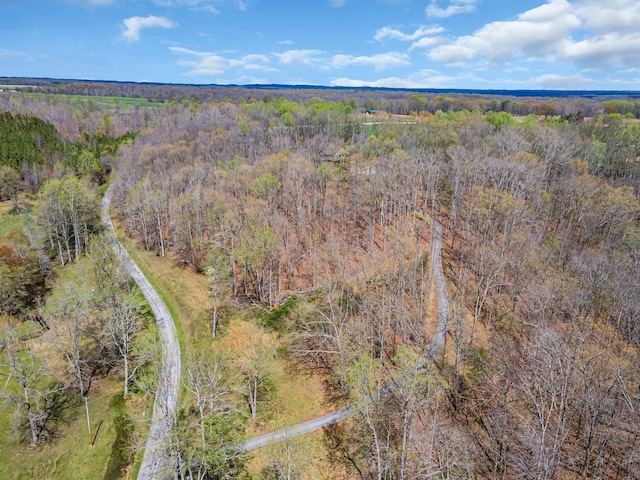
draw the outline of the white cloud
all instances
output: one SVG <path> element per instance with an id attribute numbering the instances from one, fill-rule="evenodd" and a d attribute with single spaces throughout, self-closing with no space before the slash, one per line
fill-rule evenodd
<path id="1" fill-rule="evenodd" d="M 227 2 L 224 0 L 152 0 L 156 5 L 164 7 L 187 7 L 195 10 L 199 10 L 217 14 L 221 13 L 221 9 Z M 233 0 L 232 2 L 238 10 L 243 11 L 248 10 L 251 1 L 245 0 Z"/>
<path id="2" fill-rule="evenodd" d="M 390 88 L 419 88 L 403 79 L 396 77 L 391 77 L 370 81 L 348 78 L 344 77 L 335 79 L 330 82 L 331 86 L 349 87 L 367 87 Z"/>
<path id="3" fill-rule="evenodd" d="M 621 65 L 625 65 L 640 69 L 640 32 L 636 33 L 620 34 L 616 32 L 590 38 L 568 45 L 565 49 L 564 53 L 568 59 L 583 67 L 587 67 L 605 69 Z"/>
<path id="4" fill-rule="evenodd" d="M 17 51 L 0 48 L 0 59 L 14 59 L 16 58 L 31 62 L 35 60 L 33 58 L 30 54 Z"/>
<path id="5" fill-rule="evenodd" d="M 320 50 L 306 49 L 301 50 L 291 50 L 281 53 L 272 53 L 279 61 L 282 65 L 299 64 L 304 64 L 309 65 L 321 63 L 326 53 Z"/>
<path id="6" fill-rule="evenodd" d="M 571 43 L 571 32 L 581 27 L 582 23 L 576 16 L 570 3 L 566 0 L 550 0 L 549 3 L 522 13 L 513 21 L 498 21 L 487 24 L 471 35 L 460 37 L 450 44 L 437 47 L 430 52 L 429 56 L 432 60 L 447 64 L 454 64 L 485 56 L 492 64 L 503 64 L 518 54 L 523 54 L 539 58 L 554 58 Z"/>
<path id="7" fill-rule="evenodd" d="M 331 6 L 336 7 L 342 7 L 346 4 L 346 0 L 330 0 L 329 2 Z"/>
<path id="8" fill-rule="evenodd" d="M 247 64 L 244 66 L 244 70 L 249 71 L 253 71 L 274 72 L 278 72 L 279 70 L 275 68 L 267 66 L 268 65 L 252 64 Z"/>
<path id="9" fill-rule="evenodd" d="M 374 39 L 381 42 L 387 39 L 411 42 L 413 42 L 408 51 L 418 48 L 430 48 L 442 42 L 442 37 L 438 36 L 433 36 L 444 32 L 445 28 L 435 25 L 433 26 L 421 26 L 412 33 L 404 33 L 401 31 L 387 26 L 377 30 Z"/>
<path id="10" fill-rule="evenodd" d="M 189 7 L 199 7 L 205 5 L 210 5 L 214 4 L 216 5 L 220 5 L 225 2 L 222 0 L 153 0 L 154 4 L 164 7 L 180 7 L 184 6 Z"/>
<path id="11" fill-rule="evenodd" d="M 464 45 L 462 41 L 458 40 L 455 44 L 445 45 L 432 50 L 428 55 L 431 60 L 450 65 L 454 65 L 462 63 L 475 57 L 476 55 L 476 50 L 470 46 Z"/>
<path id="12" fill-rule="evenodd" d="M 631 79 L 619 78 L 616 73 L 616 78 L 591 78 L 586 76 L 584 72 L 566 76 L 554 74 L 546 74 L 531 80 L 535 88 L 545 89 L 568 90 L 632 90 L 637 89 L 638 82 L 637 78 L 629 78 Z"/>
<path id="13" fill-rule="evenodd" d="M 422 49 L 430 48 L 443 42 L 444 38 L 440 36 L 436 37 L 424 37 L 412 43 L 409 49 L 409 51 L 417 48 Z"/>
<path id="14" fill-rule="evenodd" d="M 195 51 L 179 47 L 169 47 L 170 52 L 179 55 L 183 58 L 178 61 L 178 65 L 188 67 L 188 71 L 184 75 L 191 76 L 201 75 L 206 76 L 217 76 L 222 75 L 232 69 L 237 69 L 249 71 L 277 71 L 269 66 L 270 58 L 265 55 L 252 54 L 243 56 L 237 59 L 227 58 L 215 53 Z"/>
<path id="15" fill-rule="evenodd" d="M 176 23 L 164 17 L 151 16 L 143 17 L 136 16 L 123 20 L 125 30 L 122 35 L 122 37 L 130 41 L 139 41 L 142 29 L 154 27 L 158 27 L 167 29 L 175 27 Z"/>
<path id="16" fill-rule="evenodd" d="M 238 61 L 237 59 L 238 64 L 242 64 L 243 65 L 251 63 L 269 63 L 270 61 L 269 57 L 265 55 L 257 54 L 251 54 L 241 57 Z"/>
<path id="17" fill-rule="evenodd" d="M 216 14 L 216 15 L 221 13 L 221 11 L 217 8 L 211 5 L 205 5 L 199 8 L 201 9 L 201 10 L 209 13 Z"/>
<path id="18" fill-rule="evenodd" d="M 567 0 L 548 0 L 545 4 L 522 13 L 511 21 L 497 21 L 489 23 L 470 35 L 462 36 L 432 49 L 428 55 L 431 60 L 450 65 L 459 65 L 472 61 L 487 61 L 490 66 L 503 65 L 515 59 L 551 61 L 558 63 L 572 63 L 582 68 L 605 69 L 623 66 L 640 69 L 640 3 L 636 0 L 611 0 L 604 2 L 597 0 L 577 0 L 572 3 Z M 425 41 L 426 47 L 431 42 Z"/>
<path id="19" fill-rule="evenodd" d="M 540 6 L 524 12 L 518 16 L 518 21 L 514 23 L 528 22 L 535 23 L 542 23 L 553 22 L 559 17 L 567 15 L 573 15 L 572 6 L 567 0 L 549 0 L 546 4 Z"/>
<path id="20" fill-rule="evenodd" d="M 621 33 L 633 33 L 640 30 L 640 3 L 636 0 L 610 0 L 606 1 L 598 0 L 583 0 L 575 3 L 576 14 L 582 19 L 587 27 L 591 29 L 597 34 L 603 34 L 616 32 Z"/>
<path id="21" fill-rule="evenodd" d="M 227 59 L 221 56 L 207 52 L 200 52 L 186 49 L 179 47 L 171 47 L 169 48 L 173 53 L 187 57 L 178 61 L 178 65 L 188 67 L 190 70 L 184 75 L 205 75 L 210 76 L 217 75 L 221 75 L 225 73 L 229 67 L 229 63 Z"/>
<path id="22" fill-rule="evenodd" d="M 337 68 L 341 68 L 349 66 L 366 66 L 373 67 L 376 71 L 380 71 L 392 68 L 410 66 L 409 60 L 406 54 L 392 52 L 368 56 L 359 56 L 340 54 L 329 57 L 326 51 L 307 49 L 301 50 L 290 50 L 280 53 L 273 53 L 281 65 L 304 65 L 324 69 Z"/>
<path id="23" fill-rule="evenodd" d="M 478 0 L 451 0 L 449 4 L 446 8 L 443 8 L 438 5 L 438 0 L 432 0 L 429 6 L 427 6 L 425 13 L 427 17 L 446 18 L 459 14 L 468 13 L 475 11 L 475 5 Z"/>
<path id="24" fill-rule="evenodd" d="M 565 90 L 585 90 L 602 88 L 602 85 L 595 80 L 584 77 L 580 74 L 576 74 L 568 76 L 553 74 L 545 74 L 533 80 L 534 85 L 538 88 L 544 89 Z"/>
<path id="25" fill-rule="evenodd" d="M 408 66 L 410 63 L 406 55 L 392 52 L 393 53 L 387 53 L 368 56 L 334 55 L 331 61 L 331 65 L 338 68 L 352 65 L 367 66 L 373 66 L 377 72 L 391 68 Z"/>
<path id="26" fill-rule="evenodd" d="M 93 7 L 96 6 L 109 6 L 115 4 L 117 0 L 66 0 L 67 3 L 74 5 Z"/>
<path id="27" fill-rule="evenodd" d="M 445 31 L 444 27 L 434 26 L 429 27 L 425 26 L 420 26 L 414 33 L 406 34 L 396 29 L 389 27 L 384 27 L 376 31 L 374 38 L 375 40 L 380 42 L 385 39 L 388 39 L 404 41 L 415 41 L 423 37 L 441 33 Z"/>
<path id="28" fill-rule="evenodd" d="M 374 80 L 362 80 L 343 77 L 334 79 L 329 83 L 333 86 L 354 87 L 391 88 L 428 88 L 451 87 L 454 78 L 442 74 L 436 71 L 426 69 L 413 74 L 406 78 L 402 78 L 393 76 Z"/>
<path id="29" fill-rule="evenodd" d="M 574 4 L 575 12 L 584 24 L 585 35 L 579 40 L 568 44 L 562 53 L 567 60 L 575 62 L 578 66 L 602 69 L 606 69 L 616 66 L 625 65 L 634 68 L 640 67 L 640 12 L 640 3 L 636 0 L 609 0 L 605 2 L 593 0 L 581 0 Z"/>

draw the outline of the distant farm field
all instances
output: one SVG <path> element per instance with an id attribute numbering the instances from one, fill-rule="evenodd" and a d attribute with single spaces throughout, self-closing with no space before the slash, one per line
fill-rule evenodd
<path id="1" fill-rule="evenodd" d="M 28 92 L 22 92 L 21 94 L 27 97 L 36 98 L 45 98 L 50 102 L 54 102 L 59 101 L 63 103 L 78 107 L 82 106 L 97 109 L 95 110 L 110 109 L 125 109 L 136 108 L 163 107 L 166 103 L 151 101 L 145 98 L 123 97 L 101 96 L 55 94 L 53 95 Z"/>

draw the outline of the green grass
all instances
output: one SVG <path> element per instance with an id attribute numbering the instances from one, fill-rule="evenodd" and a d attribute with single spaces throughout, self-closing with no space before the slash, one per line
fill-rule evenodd
<path id="1" fill-rule="evenodd" d="M 11 235 L 13 232 L 24 231 L 24 224 L 27 215 L 23 213 L 17 213 L 13 212 L 13 201 L 0 202 L 0 237 Z"/>
<path id="2" fill-rule="evenodd" d="M 128 413 L 125 399 L 120 393 L 111 398 L 110 407 L 115 412 L 114 423 L 116 437 L 113 444 L 111 454 L 104 478 L 104 480 L 115 480 L 122 478 L 128 466 L 132 463 L 133 457 L 132 451 L 129 447 L 134 431 L 134 426 Z"/>
<path id="3" fill-rule="evenodd" d="M 49 100 L 64 102 L 76 107 L 81 107 L 101 109 L 102 108 L 113 109 L 117 108 L 130 109 L 136 107 L 142 108 L 157 107 L 163 107 L 166 103 L 151 101 L 145 98 L 120 97 L 81 95 L 53 94 L 43 94 L 24 91 L 21 95 L 35 99 L 45 98 Z"/>
<path id="4" fill-rule="evenodd" d="M 232 358 L 240 358 L 256 335 L 265 334 L 265 342 L 275 351 L 285 351 L 278 330 L 290 310 L 295 308 L 296 298 L 270 311 L 259 312 L 249 307 L 235 307 L 230 309 L 227 327 L 229 334 L 212 339 L 209 324 L 210 302 L 207 282 L 204 277 L 188 269 L 177 267 L 171 258 L 164 258 L 136 246 L 122 231 L 118 230 L 118 236 L 138 265 L 165 302 L 174 319 L 183 359 L 190 348 L 199 347 L 228 350 Z M 83 404 L 73 411 L 72 421 L 59 431 L 60 437 L 49 445 L 34 448 L 11 440 L 10 410 L 0 409 L 0 478 L 102 478 L 110 465 L 117 469 L 122 451 L 114 443 L 117 435 L 126 436 L 121 409 L 109 408 L 109 402 L 122 388 L 119 380 L 99 380 L 98 385 L 108 382 L 112 387 L 106 398 L 91 399 L 92 415 L 96 418 L 95 427 L 100 419 L 104 419 L 96 446 L 92 449 L 82 443 L 89 443 Z M 260 409 L 260 418 L 247 428 L 249 436 L 306 420 L 324 412 L 322 380 L 307 372 L 295 370 L 286 355 L 279 355 L 269 361 L 269 376 L 273 384 L 271 400 Z M 143 411 L 151 415 L 151 402 L 137 397 L 127 400 L 127 409 L 137 430 L 134 434 L 144 440 L 146 424 L 139 422 Z M 72 265 L 56 268 L 58 286 L 68 282 L 76 283 L 82 280 L 86 268 L 82 259 Z M 321 435 L 311 435 L 298 440 L 311 453 L 304 464 L 323 456 Z M 1 215 L 0 228 L 10 231 L 25 220 L 19 215 Z M 257 454 L 250 468 L 254 473 L 264 466 L 270 452 L 264 451 Z M 130 468 L 133 478 L 141 466 L 141 453 Z M 183 386 L 180 395 L 183 402 L 187 400 L 185 390 Z M 322 470 L 322 462 L 314 468 Z M 300 389 L 302 383 L 307 387 Z"/>
<path id="5" fill-rule="evenodd" d="M 130 432 L 123 436 L 123 415 L 125 411 L 128 419 L 141 419 L 143 412 L 150 418 L 153 404 L 146 396 L 133 394 L 127 398 L 127 402 L 123 406 L 122 393 L 122 380 L 103 379 L 94 382 L 100 389 L 105 382 L 112 386 L 105 398 L 101 397 L 101 402 L 95 402 L 96 414 L 110 420 L 102 425 L 100 432 L 106 427 L 109 441 L 103 444 L 96 443 L 93 449 L 103 449 L 102 454 L 93 461 L 94 472 L 100 471 L 99 475 L 92 474 L 91 471 L 84 472 L 83 476 L 73 477 L 60 476 L 54 478 L 102 478 L 111 466 L 121 467 L 124 460 L 122 448 L 126 446 L 116 444 L 116 440 L 120 441 L 124 439 L 127 443 L 132 434 L 144 438 L 146 437 L 148 425 L 142 421 L 135 422 L 129 426 L 131 427 L 135 424 L 137 432 Z M 77 283 L 86 280 L 88 262 L 87 258 L 83 257 L 73 264 L 62 267 L 56 267 L 57 277 L 57 285 L 63 285 L 67 283 Z M 143 455 L 139 455 L 131 468 L 137 473 Z M 65 440 L 74 433 L 68 429 L 63 432 Z M 82 458 L 76 459 L 70 455 L 69 460 L 70 466 L 75 461 L 83 462 Z M 86 417 L 83 416 L 84 428 L 86 433 Z M 80 413 L 84 414 L 84 409 L 82 405 Z M 155 324 L 149 328 L 154 331 Z M 88 432 L 84 436 L 88 438 Z M 66 450 L 62 450 L 67 455 Z"/>
<path id="6" fill-rule="evenodd" d="M 0 478 L 23 479 L 73 479 L 102 478 L 111 453 L 112 445 L 115 438 L 115 431 L 113 422 L 114 414 L 109 408 L 109 402 L 115 391 L 120 389 L 120 381 L 103 381 L 99 390 L 95 389 L 89 401 L 89 407 L 93 436 L 101 423 L 93 448 L 90 444 L 84 404 L 80 404 L 67 412 L 70 420 L 58 432 L 59 436 L 46 444 L 33 447 L 26 443 L 21 443 L 13 436 L 11 428 L 11 408 L 4 407 L 0 411 Z M 4 388 L 4 381 L 0 388 Z"/>
<path id="7" fill-rule="evenodd" d="M 269 311 L 260 311 L 258 314 L 258 324 L 266 326 L 278 332 L 282 332 L 284 328 L 285 319 L 294 309 L 299 300 L 296 295 L 291 295 L 284 303 L 277 308 L 274 308 Z"/>
<path id="8" fill-rule="evenodd" d="M 179 294 L 175 289 L 175 283 L 168 278 L 164 277 L 158 277 L 148 259 L 150 253 L 136 247 L 129 239 L 122 236 L 122 232 L 118 232 L 118 238 L 134 261 L 159 295 L 166 305 L 174 321 L 182 358 L 184 357 L 187 350 L 187 346 L 182 323 L 182 319 L 191 315 L 192 311 L 184 303 L 180 298 Z"/>
<path id="9" fill-rule="evenodd" d="M 18 341 L 22 341 L 34 338 L 38 336 L 42 333 L 43 328 L 38 322 L 31 320 L 27 320 L 15 324 L 11 330 L 11 338 L 17 339 Z"/>

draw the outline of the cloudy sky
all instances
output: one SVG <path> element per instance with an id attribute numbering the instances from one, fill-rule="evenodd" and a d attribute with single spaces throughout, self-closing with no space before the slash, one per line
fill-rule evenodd
<path id="1" fill-rule="evenodd" d="M 16 76 L 202 84 L 244 84 L 263 83 L 420 88 L 640 90 L 640 0 L 227 0 L 0 0 L 0 76 Z"/>

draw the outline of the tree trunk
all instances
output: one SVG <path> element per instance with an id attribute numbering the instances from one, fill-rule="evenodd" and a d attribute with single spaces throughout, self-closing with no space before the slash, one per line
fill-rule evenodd
<path id="1" fill-rule="evenodd" d="M 128 393 L 129 373 L 129 366 L 128 355 L 123 355 L 123 360 L 124 366 L 123 364 L 124 372 L 124 393 L 125 397 Z"/>
<path id="2" fill-rule="evenodd" d="M 32 446 L 38 443 L 37 427 L 36 426 L 34 416 L 32 411 L 28 387 L 24 386 L 25 403 L 27 410 L 27 414 L 29 421 L 32 440 Z"/>
<path id="3" fill-rule="evenodd" d="M 217 295 L 214 289 L 213 300 L 213 308 L 212 329 L 212 338 L 216 338 L 217 328 L 218 319 L 217 310 Z"/>

